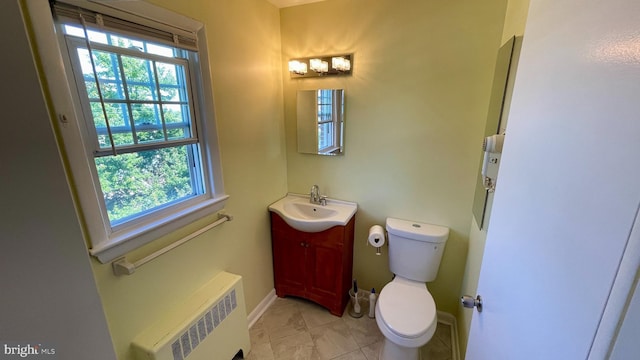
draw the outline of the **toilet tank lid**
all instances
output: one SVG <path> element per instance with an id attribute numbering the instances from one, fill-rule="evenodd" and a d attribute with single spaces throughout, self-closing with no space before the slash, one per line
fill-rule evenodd
<path id="1" fill-rule="evenodd" d="M 386 218 L 386 230 L 391 234 L 398 236 L 415 240 L 436 243 L 442 243 L 447 240 L 449 233 L 449 228 L 442 226 L 418 222 L 391 218 Z"/>

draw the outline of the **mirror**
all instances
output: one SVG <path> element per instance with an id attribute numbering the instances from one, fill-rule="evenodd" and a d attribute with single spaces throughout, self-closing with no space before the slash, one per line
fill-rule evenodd
<path id="1" fill-rule="evenodd" d="M 322 155 L 342 155 L 344 150 L 343 138 L 344 128 L 344 89 L 319 89 L 317 90 L 297 90 L 297 148 L 299 153 L 315 154 Z"/>
<path id="2" fill-rule="evenodd" d="M 513 76 L 515 72 L 519 48 L 515 45 L 517 38 L 513 37 L 502 46 L 499 51 L 497 57 L 492 88 L 484 135 L 485 137 L 497 134 L 503 133 L 506 126 L 508 107 L 507 99 L 510 98 L 508 84 L 513 81 Z M 478 176 L 472 209 L 476 222 L 481 230 L 487 228 L 489 222 L 490 210 L 492 199 L 489 192 L 485 189 L 481 173 L 482 163 L 482 154 L 478 170 Z M 481 144 L 478 144 L 479 153 L 482 153 Z"/>

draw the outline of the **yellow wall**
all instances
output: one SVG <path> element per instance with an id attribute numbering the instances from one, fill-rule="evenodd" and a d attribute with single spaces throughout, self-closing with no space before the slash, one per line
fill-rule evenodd
<path id="1" fill-rule="evenodd" d="M 487 234 L 487 229 L 480 230 L 473 216 L 469 236 L 469 243 L 467 261 L 466 265 L 460 293 L 475 296 L 477 291 L 479 276 Z M 524 33 L 529 4 L 529 0 L 509 0 L 508 3 L 501 43 L 504 43 L 514 36 L 522 36 Z M 466 349 L 471 322 L 474 311 L 460 308 L 458 319 L 458 324 L 461 353 L 464 356 Z M 517 59 L 521 42 L 520 38 L 516 43 L 514 51 L 514 60 L 517 63 Z M 491 211 L 490 207 L 492 202 L 493 194 L 489 194 L 489 198 L 487 211 Z M 507 94 L 508 99 L 505 103 L 505 109 L 508 113 L 507 107 L 510 102 L 510 94 Z M 517 74 L 517 64 L 515 64 L 516 68 L 511 70 Z M 511 90 L 513 85 L 511 77 L 510 82 Z M 508 119 L 503 118 L 503 122 Z"/>
<path id="2" fill-rule="evenodd" d="M 234 216 L 234 220 L 214 229 L 147 264 L 131 276 L 113 277 L 109 263 L 102 265 L 93 260 L 93 267 L 116 351 L 119 359 L 129 359 L 129 342 L 141 331 L 162 316 L 165 311 L 183 300 L 222 269 L 243 276 L 248 313 L 273 289 L 271 247 L 267 206 L 287 192 L 285 142 L 284 138 L 280 36 L 278 9 L 263 0 L 191 1 L 154 0 L 153 3 L 206 23 L 218 132 L 220 140 L 226 193 L 231 196 L 226 211 Z M 191 226 L 130 254 L 128 258 L 136 260 L 171 240 L 193 231 L 197 227 Z"/>
<path id="3" fill-rule="evenodd" d="M 318 184 L 322 193 L 332 197 L 358 202 L 354 256 L 354 276 L 364 288 L 375 287 L 378 291 L 391 278 L 385 248 L 383 256 L 376 256 L 373 248 L 364 246 L 368 228 L 374 224 L 383 224 L 387 216 L 445 225 L 452 229 L 436 281 L 428 285 L 440 310 L 456 314 L 468 243 L 470 214 L 476 177 L 478 151 L 482 140 L 494 65 L 501 37 L 507 0 L 478 1 L 466 0 L 451 2 L 416 0 L 397 1 L 389 0 L 331 0 L 323 2 L 282 9 L 281 20 L 284 84 L 284 101 L 289 191 L 307 193 L 312 184 Z M 296 89 L 344 88 L 346 100 L 345 155 L 341 157 L 324 157 L 296 153 L 295 105 Z M 289 58 L 337 53 L 354 53 L 353 77 L 292 80 L 286 75 L 286 62 Z"/>
<path id="4" fill-rule="evenodd" d="M 377 257 L 364 243 L 369 226 L 383 223 L 387 216 L 441 224 L 452 228 L 437 281 L 429 285 L 439 309 L 456 314 L 468 243 L 470 212 L 476 176 L 478 147 L 482 139 L 495 57 L 499 45 L 508 0 L 442 2 L 418 0 L 395 1 L 335 0 L 279 10 L 263 0 L 195 1 L 149 0 L 154 3 L 202 22 L 206 25 L 226 192 L 231 196 L 226 210 L 236 218 L 138 269 L 132 277 L 113 277 L 110 265 L 91 262 L 118 358 L 129 359 L 130 340 L 223 269 L 243 276 L 248 313 L 273 289 L 270 236 L 266 206 L 289 191 L 306 193 L 314 183 L 328 196 L 359 202 L 353 273 L 363 287 L 380 289 L 391 277 L 386 256 Z M 295 91 L 313 88 L 344 88 L 346 92 L 345 156 L 327 158 L 296 153 L 295 111 Z M 290 80 L 285 65 L 289 57 L 354 52 L 354 75 L 347 78 Z M 208 218 L 128 254 L 133 261 L 201 226 Z"/>
<path id="5" fill-rule="evenodd" d="M 505 20 L 502 38 L 502 44 L 513 36 L 522 36 L 524 33 L 529 6 L 529 0 L 509 0 Z"/>

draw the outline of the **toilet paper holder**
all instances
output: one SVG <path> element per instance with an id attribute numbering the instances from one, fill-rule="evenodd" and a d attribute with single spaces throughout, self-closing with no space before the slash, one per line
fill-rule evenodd
<path id="1" fill-rule="evenodd" d="M 373 225 L 369 230 L 369 234 L 367 240 L 367 245 L 371 244 L 372 246 L 376 248 L 376 255 L 382 255 L 381 248 L 385 244 L 386 236 L 386 231 L 379 225 Z"/>
<path id="2" fill-rule="evenodd" d="M 376 246 L 376 255 L 380 256 L 382 254 L 381 251 L 381 246 Z M 377 244 L 381 240 L 377 238 L 372 241 Z"/>

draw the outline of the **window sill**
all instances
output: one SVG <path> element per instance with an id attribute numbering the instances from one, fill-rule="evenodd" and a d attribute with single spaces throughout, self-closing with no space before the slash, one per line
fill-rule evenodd
<path id="1" fill-rule="evenodd" d="M 90 254 L 96 258 L 102 263 L 106 263 L 116 259 L 158 238 L 187 225 L 203 217 L 222 210 L 226 201 L 230 197 L 227 195 L 223 195 L 215 198 L 207 200 L 185 208 L 168 216 L 155 218 L 127 232 L 114 233 L 105 240 L 93 246 L 90 250 Z"/>
<path id="2" fill-rule="evenodd" d="M 329 155 L 335 155 L 340 154 L 341 150 L 341 148 L 336 146 L 331 146 L 319 150 L 318 153 L 318 154 Z"/>

